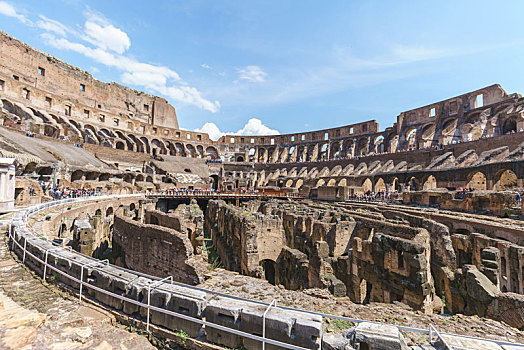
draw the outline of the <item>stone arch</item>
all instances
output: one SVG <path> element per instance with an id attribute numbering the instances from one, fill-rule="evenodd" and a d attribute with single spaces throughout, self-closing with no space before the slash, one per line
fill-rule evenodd
<path id="1" fill-rule="evenodd" d="M 214 160 L 218 159 L 218 152 L 216 148 L 211 146 L 208 146 L 205 151 L 206 155 L 206 157 L 211 159 Z"/>
<path id="2" fill-rule="evenodd" d="M 175 145 L 176 152 L 178 156 L 186 157 L 186 153 L 185 148 L 183 144 L 179 142 L 176 142 Z"/>
<path id="3" fill-rule="evenodd" d="M 290 179 L 286 181 L 285 186 L 285 187 L 289 188 L 293 185 L 293 181 L 294 180 Z"/>
<path id="4" fill-rule="evenodd" d="M 504 135 L 513 132 L 517 132 L 517 117 L 515 116 L 511 116 L 503 120 L 501 128 L 501 134 Z"/>
<path id="5" fill-rule="evenodd" d="M 321 160 L 327 160 L 328 158 L 329 144 L 327 143 L 322 143 L 320 147 L 320 149 L 318 159 Z"/>
<path id="6" fill-rule="evenodd" d="M 142 141 L 137 138 L 136 137 L 136 136 L 132 134 L 128 134 L 129 138 L 136 146 L 136 152 L 144 153 L 145 150 Z"/>
<path id="7" fill-rule="evenodd" d="M 499 191 L 511 189 L 517 187 L 518 181 L 517 175 L 512 171 L 508 169 L 504 169 L 497 172 L 494 177 L 493 182 L 494 182 L 493 189 Z"/>
<path id="8" fill-rule="evenodd" d="M 333 187 L 336 186 L 336 179 L 330 179 L 327 184 L 327 186 Z"/>
<path id="9" fill-rule="evenodd" d="M 328 176 L 329 172 L 330 172 L 328 167 L 325 167 L 319 172 L 318 177 L 323 177 Z"/>
<path id="10" fill-rule="evenodd" d="M 407 187 L 408 187 L 409 191 L 418 191 L 421 189 L 420 182 L 418 179 L 413 176 L 411 177 L 410 177 L 406 183 Z"/>
<path id="11" fill-rule="evenodd" d="M 88 124 L 85 124 L 84 127 L 85 134 L 86 134 L 84 142 L 94 144 L 98 144 L 100 143 L 100 139 L 98 135 L 97 129 L 92 125 Z"/>
<path id="12" fill-rule="evenodd" d="M 419 144 L 420 148 L 428 148 L 432 146 L 434 137 L 435 135 L 435 124 L 431 123 L 432 124 L 428 124 L 423 127 L 421 132 Z"/>
<path id="13" fill-rule="evenodd" d="M 375 183 L 375 188 L 374 192 L 376 193 L 381 192 L 381 191 L 386 192 L 386 185 L 383 179 L 381 178 L 379 178 Z"/>
<path id="14" fill-rule="evenodd" d="M 368 141 L 367 137 L 362 137 L 358 140 L 357 151 L 358 152 L 357 155 L 359 156 L 363 156 L 367 154 L 368 150 Z"/>
<path id="15" fill-rule="evenodd" d="M 354 140 L 352 139 L 347 139 L 343 141 L 342 152 L 342 157 L 346 157 L 351 158 L 353 155 L 354 157 Z"/>
<path id="16" fill-rule="evenodd" d="M 468 181 L 467 188 L 477 190 L 487 190 L 487 183 L 485 174 L 480 171 L 475 171 L 477 172 L 472 172 L 467 176 Z"/>
<path id="17" fill-rule="evenodd" d="M 134 150 L 133 146 L 133 142 L 131 142 L 129 138 L 125 136 L 126 135 L 122 132 L 118 130 L 116 130 L 115 133 L 119 139 L 123 140 L 125 142 L 127 146 L 127 150 L 131 150 L 132 151 Z"/>
<path id="18" fill-rule="evenodd" d="M 121 150 L 125 150 L 125 144 L 121 141 L 117 141 L 115 145 L 115 148 Z"/>
<path id="19" fill-rule="evenodd" d="M 140 137 L 140 139 L 144 146 L 145 153 L 151 154 L 151 150 L 150 146 L 149 141 L 146 137 Z"/>
<path id="20" fill-rule="evenodd" d="M 341 147 L 341 143 L 338 141 L 336 141 L 332 143 L 329 150 L 329 159 L 337 159 L 341 158 L 341 151 L 340 153 Z"/>
<path id="21" fill-rule="evenodd" d="M 367 178 L 363 180 L 362 185 L 362 189 L 364 193 L 372 192 L 373 188 L 373 186 L 372 181 L 368 178 Z"/>
<path id="22" fill-rule="evenodd" d="M 434 175 L 430 175 L 428 176 L 427 176 L 423 184 L 423 190 L 427 190 L 436 189 L 437 187 L 437 181 Z"/>
<path id="23" fill-rule="evenodd" d="M 406 144 L 406 149 L 410 150 L 412 149 L 416 149 L 417 139 L 417 129 L 416 127 L 412 127 L 407 129 L 405 134 Z"/>
<path id="24" fill-rule="evenodd" d="M 108 207 L 106 211 L 106 217 L 109 216 L 113 215 L 114 213 L 113 207 Z"/>
<path id="25" fill-rule="evenodd" d="M 151 146 L 153 150 L 153 155 L 155 155 L 157 149 L 159 150 L 158 153 L 161 154 L 166 155 L 167 153 L 167 149 L 163 141 L 157 139 L 153 139 L 152 141 L 151 139 Z"/>
<path id="26" fill-rule="evenodd" d="M 75 170 L 71 175 L 71 182 L 78 181 L 76 180 L 81 180 L 84 174 L 85 173 L 81 170 Z"/>
<path id="27" fill-rule="evenodd" d="M 303 180 L 302 179 L 298 179 L 295 184 L 295 188 L 299 189 L 300 188 L 301 188 L 303 184 Z"/>
<path id="28" fill-rule="evenodd" d="M 188 157 L 192 158 L 196 158 L 196 151 L 195 147 L 191 144 L 186 144 L 187 153 Z"/>
<path id="29" fill-rule="evenodd" d="M 340 165 L 335 165 L 337 166 L 333 167 L 328 176 L 339 176 L 342 171 L 342 166 Z"/>
<path id="30" fill-rule="evenodd" d="M 205 157 L 204 153 L 204 149 L 202 145 L 197 145 L 196 147 L 196 151 L 198 158 L 203 158 Z"/>
<path id="31" fill-rule="evenodd" d="M 439 136 L 439 143 L 443 145 L 447 145 L 452 143 L 455 139 L 455 136 L 457 132 L 457 127 L 458 119 L 455 118 L 445 121 L 442 127 L 442 130 Z"/>
<path id="32" fill-rule="evenodd" d="M 135 182 L 143 182 L 144 180 L 144 175 L 142 174 L 137 174 L 136 179 L 135 177 Z"/>
<path id="33" fill-rule="evenodd" d="M 266 152 L 265 148 L 259 148 L 258 151 L 258 161 L 259 163 L 263 163 L 266 162 Z"/>
<path id="34" fill-rule="evenodd" d="M 25 167 L 23 171 L 23 174 L 29 174 L 35 172 L 36 168 L 36 162 L 29 162 Z"/>
<path id="35" fill-rule="evenodd" d="M 264 272 L 264 277 L 270 284 L 274 285 L 278 285 L 279 283 L 279 278 L 278 273 L 279 271 L 276 262 L 270 259 L 265 259 L 260 261 L 260 265 L 262 268 Z"/>
<path id="36" fill-rule="evenodd" d="M 338 184 L 338 186 L 347 186 L 347 179 L 343 178 L 345 179 L 341 179 Z"/>
<path id="37" fill-rule="evenodd" d="M 319 179 L 317 182 L 315 187 L 319 187 L 324 185 L 325 184 L 325 180 L 323 179 Z"/>
<path id="38" fill-rule="evenodd" d="M 401 192 L 400 183 L 398 178 L 396 177 L 395 177 L 392 182 L 391 189 L 393 191 Z"/>
<path id="39" fill-rule="evenodd" d="M 375 136 L 374 141 L 373 139 L 374 152 L 377 153 L 384 153 L 385 149 L 384 142 L 384 137 L 382 134 L 378 134 L 380 135 Z"/>

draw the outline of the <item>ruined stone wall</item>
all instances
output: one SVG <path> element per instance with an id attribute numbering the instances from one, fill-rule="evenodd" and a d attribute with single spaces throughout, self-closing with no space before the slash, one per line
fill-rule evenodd
<path id="1" fill-rule="evenodd" d="M 252 276 L 261 276 L 260 262 L 264 260 L 270 260 L 274 262 L 280 253 L 284 239 L 281 221 L 277 218 L 254 213 L 248 207 L 240 208 L 229 205 L 222 201 L 211 200 L 208 205 L 205 219 L 204 228 L 208 236 L 212 238 L 216 250 L 221 259 L 224 266 L 228 269 Z"/>
<path id="2" fill-rule="evenodd" d="M 205 249 L 203 228 L 204 216 L 202 211 L 194 201 L 190 205 L 180 204 L 176 209 L 166 213 L 159 210 L 146 210 L 145 212 L 144 223 L 149 224 L 158 225 L 163 227 L 167 227 L 186 235 L 189 239 L 193 247 L 193 253 L 197 255 L 203 254 L 205 260 L 206 259 L 207 253 Z"/>
<path id="3" fill-rule="evenodd" d="M 113 230 L 113 219 L 115 214 L 126 216 L 132 215 L 129 207 L 140 207 L 136 198 L 127 199 L 85 203 L 81 206 L 73 205 L 65 206 L 56 211 L 51 213 L 43 220 L 37 224 L 37 227 L 47 233 L 49 237 L 61 239 L 65 244 L 69 244 L 75 250 L 88 256 L 99 257 L 111 246 Z"/>
<path id="4" fill-rule="evenodd" d="M 206 267 L 193 255 L 193 248 L 189 239 L 186 235 L 172 229 L 155 225 L 145 224 L 122 217 L 116 215 L 113 232 L 113 255 L 121 259 L 122 264 L 128 268 L 162 278 L 173 275 L 173 279 L 180 282 L 194 285 L 200 283 Z"/>
<path id="5" fill-rule="evenodd" d="M 96 115 L 109 113 L 115 116 L 128 117 L 146 123 L 178 129 L 178 124 L 175 109 L 167 103 L 165 99 L 154 96 L 114 83 L 107 84 L 95 79 L 87 72 L 72 66 L 33 48 L 13 38 L 4 32 L 0 32 L 0 74 L 4 84 L 3 93 L 16 99 L 22 98 L 22 88 L 28 89 L 33 95 L 32 101 L 40 107 L 49 107 L 63 113 L 67 105 L 71 106 L 71 114 L 77 117 L 83 116 L 85 107 L 91 111 L 93 120 Z M 54 101 L 46 102 L 46 96 Z"/>
<path id="6" fill-rule="evenodd" d="M 231 268 L 242 273 L 262 277 L 275 284 L 280 284 L 289 289 L 326 288 L 337 296 L 349 295 L 355 302 L 364 303 L 371 301 L 387 302 L 400 301 L 429 313 L 432 311 L 434 290 L 430 264 L 431 258 L 431 239 L 427 229 L 411 227 L 397 222 L 386 220 L 381 214 L 352 214 L 320 204 L 296 204 L 279 201 L 259 202 L 251 201 L 239 209 L 220 201 L 210 201 L 205 226 L 209 231 L 226 268 Z M 271 241 L 272 256 L 262 256 L 261 237 L 266 237 L 265 245 Z M 274 219 L 278 231 L 264 229 L 268 224 L 261 224 Z M 278 237 L 274 237 L 273 232 L 280 232 Z M 258 273 L 252 274 L 256 266 Z"/>

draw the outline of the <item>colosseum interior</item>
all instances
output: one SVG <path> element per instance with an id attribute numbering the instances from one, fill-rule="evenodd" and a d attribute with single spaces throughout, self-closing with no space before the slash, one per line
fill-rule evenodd
<path id="1" fill-rule="evenodd" d="M 5 237 L 11 256 L 34 272 L 33 279 L 53 280 L 60 291 L 111 314 L 116 321 L 147 333 L 157 347 L 258 349 L 262 348 L 319 349 L 517 349 L 524 340 L 524 204 L 517 196 L 524 188 L 524 99 L 519 93 L 508 93 L 498 84 L 400 113 L 392 124 L 381 131 L 375 120 L 316 131 L 272 136 L 226 135 L 214 142 L 207 134 L 179 129 L 175 108 L 164 99 L 117 84 L 98 81 L 90 74 L 0 32 L 0 154 L 14 166 L 14 213 Z"/>

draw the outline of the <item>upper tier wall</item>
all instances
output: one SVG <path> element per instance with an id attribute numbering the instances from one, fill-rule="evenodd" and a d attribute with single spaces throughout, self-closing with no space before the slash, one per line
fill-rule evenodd
<path id="1" fill-rule="evenodd" d="M 51 99 L 54 97 L 67 100 L 70 105 L 78 104 L 92 109 L 93 113 L 112 114 L 125 117 L 154 125 L 179 129 L 175 109 L 165 99 L 132 89 L 113 82 L 107 83 L 94 79 L 92 75 L 85 71 L 61 61 L 13 38 L 0 30 L 0 72 L 2 76 L 25 83 L 30 86 L 45 91 Z M 16 91 L 12 91 L 15 99 L 21 95 Z M 64 110 L 67 105 L 62 105 L 60 110 Z M 42 99 L 42 108 L 46 101 Z M 79 109 L 79 114 L 84 112 Z"/>

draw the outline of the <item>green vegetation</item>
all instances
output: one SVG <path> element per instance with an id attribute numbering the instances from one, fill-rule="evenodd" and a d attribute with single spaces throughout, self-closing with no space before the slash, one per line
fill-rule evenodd
<path id="1" fill-rule="evenodd" d="M 334 319 L 330 319 L 328 323 L 327 331 L 334 333 L 340 333 L 345 330 L 351 328 L 354 324 L 351 322 L 344 320 Z"/>
<path id="2" fill-rule="evenodd" d="M 180 340 L 182 346 L 183 344 L 183 347 L 186 343 L 186 341 L 189 337 L 189 334 L 183 330 L 176 329 L 174 333 Z"/>
<path id="3" fill-rule="evenodd" d="M 220 258 L 217 253 L 212 241 L 213 240 L 206 239 L 205 242 L 205 247 L 207 252 L 209 268 L 208 267 L 209 271 L 213 271 L 217 268 L 221 268 L 224 266 L 223 265 Z"/>

